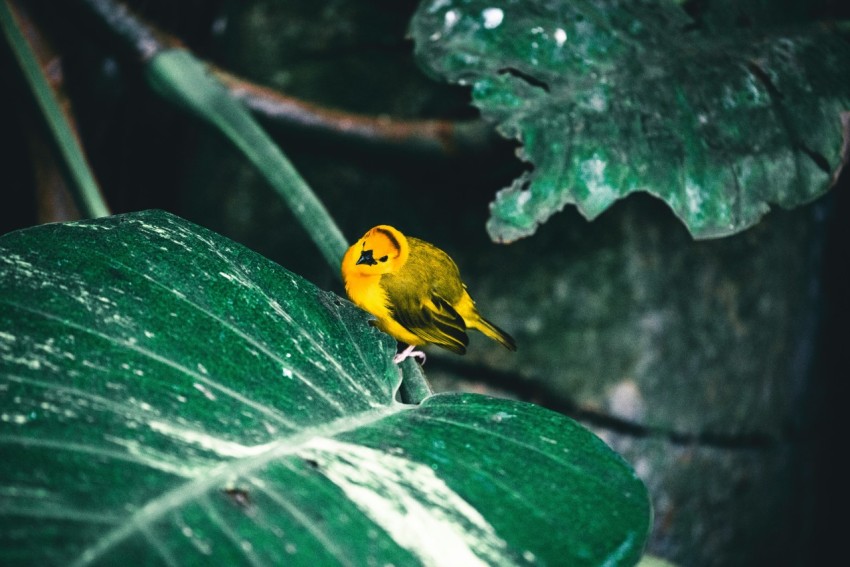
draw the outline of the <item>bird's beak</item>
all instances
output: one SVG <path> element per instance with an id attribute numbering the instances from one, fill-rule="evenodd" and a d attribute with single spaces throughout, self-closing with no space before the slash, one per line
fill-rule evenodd
<path id="1" fill-rule="evenodd" d="M 359 258 L 356 263 L 356 265 L 365 264 L 370 265 L 374 265 L 378 263 L 373 257 L 373 250 L 363 250 Z"/>

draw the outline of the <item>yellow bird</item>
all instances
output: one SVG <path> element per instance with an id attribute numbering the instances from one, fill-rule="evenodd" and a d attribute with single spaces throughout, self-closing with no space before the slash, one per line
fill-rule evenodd
<path id="1" fill-rule="evenodd" d="M 348 249 L 342 260 L 341 270 L 348 296 L 357 305 L 377 317 L 376 326 L 401 342 L 410 345 L 393 360 L 399 362 L 410 356 L 425 358 L 424 352 L 414 350 L 415 347 L 431 343 L 459 354 L 465 354 L 468 343 L 467 328 L 476 329 L 511 350 L 516 351 L 516 344 L 512 337 L 481 316 L 461 279 L 458 268 L 448 254 L 429 243 L 413 237 L 407 237 L 390 225 L 380 225 L 371 229 Z"/>

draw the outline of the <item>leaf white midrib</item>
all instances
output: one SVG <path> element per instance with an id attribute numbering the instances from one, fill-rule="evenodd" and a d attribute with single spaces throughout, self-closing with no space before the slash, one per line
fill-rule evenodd
<path id="1" fill-rule="evenodd" d="M 291 421 L 274 409 L 248 398 L 229 388 L 214 381 L 200 373 L 177 363 L 154 352 L 95 330 L 85 326 L 43 311 L 35 309 L 6 300 L 0 298 L 0 303 L 5 304 L 13 308 L 50 320 L 54 321 L 87 334 L 93 335 L 105 341 L 133 351 L 145 357 L 170 367 L 189 376 L 198 381 L 203 383 L 219 392 L 252 408 L 285 426 L 291 429 L 296 429 L 296 424 Z"/>
<path id="2" fill-rule="evenodd" d="M 328 437 L 370 425 L 392 415 L 411 410 L 416 407 L 393 403 L 382 409 L 373 409 L 357 414 L 344 417 L 327 424 L 306 429 L 292 435 L 268 444 L 268 449 L 263 453 L 239 459 L 235 459 L 215 467 L 205 475 L 190 480 L 176 488 L 165 493 L 148 502 L 114 529 L 106 534 L 80 554 L 70 565 L 77 567 L 91 565 L 109 551 L 135 533 L 155 524 L 170 512 L 195 498 L 202 496 L 215 487 L 224 486 L 229 480 L 246 476 L 274 459 L 296 453 L 304 444 L 317 437 Z"/>

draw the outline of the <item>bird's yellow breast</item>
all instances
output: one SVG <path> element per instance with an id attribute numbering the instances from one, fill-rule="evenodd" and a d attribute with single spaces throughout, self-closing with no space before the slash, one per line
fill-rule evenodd
<path id="1" fill-rule="evenodd" d="M 398 340 L 413 345 L 423 345 L 427 342 L 415 335 L 401 325 L 393 318 L 391 309 L 392 303 L 386 291 L 381 285 L 381 276 L 374 276 L 366 277 L 354 275 L 348 275 L 345 282 L 347 295 L 354 303 L 376 317 L 375 325 Z"/>
<path id="2" fill-rule="evenodd" d="M 374 276 L 364 277 L 355 275 L 346 279 L 346 291 L 349 297 L 355 304 L 379 318 L 390 317 L 390 312 L 388 307 L 389 303 L 387 295 L 380 285 L 380 276 Z"/>

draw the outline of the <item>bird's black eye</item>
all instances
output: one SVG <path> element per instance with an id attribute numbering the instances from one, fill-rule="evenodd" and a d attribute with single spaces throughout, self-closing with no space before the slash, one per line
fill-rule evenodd
<path id="1" fill-rule="evenodd" d="M 379 259 L 380 262 L 386 262 L 388 260 L 388 256 L 386 255 L 380 258 Z"/>

